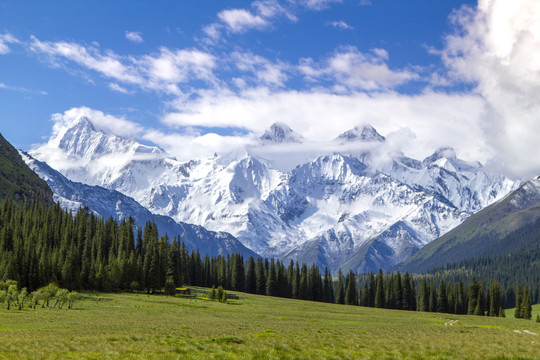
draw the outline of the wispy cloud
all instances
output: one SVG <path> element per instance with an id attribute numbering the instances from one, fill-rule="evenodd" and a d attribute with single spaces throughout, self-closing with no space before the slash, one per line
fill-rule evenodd
<path id="1" fill-rule="evenodd" d="M 137 57 L 131 56 L 121 56 L 111 51 L 102 51 L 94 46 L 86 46 L 71 42 L 47 42 L 41 41 L 33 36 L 28 49 L 37 54 L 46 56 L 49 63 L 58 67 L 67 61 L 75 63 L 87 69 L 95 71 L 108 78 L 129 85 L 135 85 L 143 89 L 157 91 L 177 95 L 182 93 L 178 85 L 194 79 L 204 80 L 210 82 L 214 81 L 212 71 L 216 64 L 214 56 L 200 50 L 192 49 L 173 50 L 163 47 L 156 53 Z M 113 90 L 122 91 L 117 83 L 108 86 Z"/>
<path id="2" fill-rule="evenodd" d="M 269 22 L 257 15 L 252 14 L 250 11 L 243 9 L 231 9 L 229 10 L 224 10 L 218 14 L 218 18 L 225 24 L 227 29 L 234 33 L 239 33 L 244 32 L 250 29 L 261 29 L 269 26 Z"/>
<path id="3" fill-rule="evenodd" d="M 112 90 L 116 92 L 122 93 L 124 94 L 128 94 L 129 92 L 128 90 L 115 83 L 109 83 L 108 87 Z"/>
<path id="4" fill-rule="evenodd" d="M 32 94 L 47 95 L 49 94 L 45 91 L 41 90 L 28 89 L 23 87 L 10 86 L 3 83 L 0 83 L 0 89 L 8 90 L 13 91 L 27 93 Z"/>
<path id="5" fill-rule="evenodd" d="M 60 59 L 70 60 L 89 69 L 97 71 L 107 77 L 128 83 L 141 85 L 145 82 L 136 69 L 124 64 L 121 57 L 111 52 L 102 53 L 100 50 L 94 47 L 86 47 L 80 44 L 62 41 L 56 42 L 43 42 L 32 35 L 29 49 L 36 53 L 48 56 L 50 61 L 57 66 L 60 66 L 56 61 Z"/>
<path id="6" fill-rule="evenodd" d="M 236 8 L 220 11 L 217 15 L 219 21 L 210 24 L 204 27 L 203 31 L 207 37 L 206 41 L 210 43 L 216 43 L 221 37 L 224 30 L 235 34 L 244 33 L 250 30 L 263 30 L 271 27 L 276 18 L 286 18 L 290 21 L 294 22 L 299 21 L 291 10 L 285 7 L 278 0 L 258 0 L 251 3 L 252 10 Z"/>
<path id="7" fill-rule="evenodd" d="M 245 53 L 235 52 L 231 54 L 232 61 L 238 69 L 243 72 L 248 72 L 254 74 L 254 82 L 255 86 L 265 85 L 268 86 L 276 86 L 280 87 L 285 85 L 284 84 L 288 78 L 287 72 L 288 66 L 282 62 L 274 63 L 263 57 L 250 53 Z M 245 84 L 248 79 L 249 78 L 242 76 Z"/>
<path id="8" fill-rule="evenodd" d="M 126 39 L 132 42 L 137 43 L 141 43 L 144 41 L 140 32 L 128 31 L 126 31 L 125 34 Z"/>
<path id="9" fill-rule="evenodd" d="M 349 30 L 353 30 L 354 28 L 354 27 L 341 20 L 342 21 L 331 21 L 326 23 L 327 26 L 329 26 L 341 29 Z"/>
<path id="10" fill-rule="evenodd" d="M 316 63 L 313 59 L 308 58 L 302 59 L 298 68 L 300 72 L 304 74 L 308 80 L 312 81 L 329 80 L 335 83 L 334 88 L 339 91 L 339 85 L 344 90 L 359 90 L 374 91 L 389 90 L 412 80 L 419 79 L 419 75 L 412 71 L 407 69 L 399 70 L 393 70 L 387 65 L 388 53 L 383 49 L 372 49 L 370 53 L 362 53 L 356 47 L 346 46 L 338 49 L 329 57 L 320 63 Z"/>
<path id="11" fill-rule="evenodd" d="M 9 44 L 19 43 L 20 41 L 12 35 L 9 33 L 3 33 L 5 34 L 0 34 L 0 55 L 6 54 L 10 52 L 11 50 L 9 46 Z"/>
<path id="12" fill-rule="evenodd" d="M 306 7 L 313 10 L 322 10 L 327 8 L 332 5 L 330 4 L 336 3 L 340 3 L 343 1 L 341 0 L 301 0 L 300 3 L 304 5 Z"/>

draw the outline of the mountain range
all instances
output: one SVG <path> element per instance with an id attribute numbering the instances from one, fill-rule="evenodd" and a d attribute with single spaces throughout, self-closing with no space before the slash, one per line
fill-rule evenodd
<path id="1" fill-rule="evenodd" d="M 288 143 L 299 144 L 308 141 L 285 124 L 275 123 L 259 138 L 258 151 L 252 152 L 250 148 L 232 149 L 230 153 L 180 162 L 161 148 L 147 145 L 96 128 L 90 119 L 83 117 L 56 133 L 44 144 L 23 157 L 49 185 L 66 207 L 81 204 L 105 216 L 125 216 L 137 213 L 145 222 L 151 215 L 167 217 L 180 224 L 195 224 L 211 231 L 228 233 L 240 242 L 230 248 L 239 249 L 243 246 L 261 256 L 312 263 L 331 270 L 376 271 L 379 267 L 387 271 L 410 257 L 429 243 L 450 231 L 474 213 L 499 200 L 519 186 L 518 182 L 500 175 L 490 174 L 479 163 L 460 160 L 452 148 L 442 148 L 420 161 L 395 152 L 381 161 L 378 155 L 386 150 L 386 139 L 369 125 L 358 126 L 332 140 L 340 151 L 318 156 L 287 171 L 281 170 L 263 156 L 265 147 L 279 147 Z"/>

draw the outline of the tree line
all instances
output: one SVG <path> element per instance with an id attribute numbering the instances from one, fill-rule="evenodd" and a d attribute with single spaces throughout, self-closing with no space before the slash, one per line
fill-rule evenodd
<path id="1" fill-rule="evenodd" d="M 430 276 L 415 279 L 407 273 L 355 275 L 351 270 L 345 277 L 340 270 L 335 282 L 327 268 L 322 275 L 317 266 L 290 262 L 286 265 L 280 260 L 245 257 L 238 254 L 213 256 L 201 255 L 197 249 L 187 249 L 179 237 L 175 236 L 170 240 L 167 235 L 160 236 L 155 223 L 147 223 L 143 229 L 136 229 L 132 218 L 121 220 L 99 218 L 86 209 L 81 209 L 75 214 L 61 209 L 59 205 L 47 206 L 26 203 L 19 207 L 8 199 L 0 205 L 0 279 L 14 279 L 19 285 L 32 291 L 53 283 L 69 290 L 121 291 L 136 290 L 154 293 L 167 289 L 171 294 L 176 287 L 184 285 L 215 287 L 256 294 L 326 302 L 384 308 L 500 316 L 504 314 L 504 289 L 494 280 L 487 287 L 473 278 L 471 282 L 449 282 Z"/>

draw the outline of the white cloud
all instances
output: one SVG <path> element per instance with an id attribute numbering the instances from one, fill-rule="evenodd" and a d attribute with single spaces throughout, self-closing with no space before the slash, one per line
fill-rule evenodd
<path id="1" fill-rule="evenodd" d="M 233 52 L 231 56 L 232 61 L 239 70 L 245 72 L 250 72 L 255 75 L 256 85 L 283 86 L 288 77 L 286 73 L 287 67 L 284 63 L 273 63 L 267 59 L 251 53 L 247 53 Z M 246 79 L 244 78 L 244 84 Z"/>
<path id="2" fill-rule="evenodd" d="M 186 133 L 173 133 L 169 132 L 165 133 L 157 130 L 150 130 L 144 134 L 144 139 L 152 142 L 164 149 L 170 154 L 174 155 L 179 161 L 185 161 L 209 157 L 216 153 L 220 154 L 229 153 L 236 151 L 244 151 L 244 147 L 254 142 L 253 137 L 247 136 L 225 136 L 214 133 L 208 133 L 203 135 Z"/>
<path id="3" fill-rule="evenodd" d="M 455 32 L 446 38 L 446 45 L 441 54 L 454 80 L 470 82 L 476 85 L 476 91 L 486 99 L 488 105 L 481 124 L 485 131 L 490 144 L 497 152 L 496 163 L 513 174 L 532 176 L 540 173 L 540 157 L 535 155 L 538 151 L 538 134 L 540 134 L 540 123 L 538 115 L 540 111 L 540 3 L 536 1 L 517 0 L 510 2 L 502 0 L 480 0 L 477 8 L 463 7 L 452 15 L 452 19 L 456 27 Z"/>
<path id="4" fill-rule="evenodd" d="M 28 89 L 23 87 L 10 86 L 3 83 L 0 83 L 0 89 L 8 90 L 13 91 L 25 93 L 36 94 L 43 95 L 47 95 L 49 94 L 45 91 L 41 90 Z"/>
<path id="5" fill-rule="evenodd" d="M 231 32 L 235 33 L 239 33 L 244 32 L 250 29 L 261 29 L 266 27 L 271 24 L 260 16 L 252 14 L 250 11 L 243 9 L 230 9 L 228 10 L 224 10 L 219 13 L 218 17 L 227 27 Z"/>
<path id="6" fill-rule="evenodd" d="M 315 63 L 312 59 L 301 59 L 298 69 L 309 81 L 326 80 L 334 81 L 342 87 L 335 87 L 336 90 L 342 89 L 376 91 L 392 89 L 409 81 L 419 79 L 417 74 L 409 70 L 391 70 L 386 63 L 388 59 L 388 53 L 382 49 L 374 49 L 369 53 L 361 53 L 357 48 L 350 46 L 339 48 L 334 54 L 319 64 Z"/>
<path id="7" fill-rule="evenodd" d="M 347 22 L 340 20 L 342 21 L 331 21 L 326 23 L 327 26 L 329 26 L 341 29 L 349 30 L 353 30 L 355 28 L 350 25 L 346 23 Z"/>
<path id="8" fill-rule="evenodd" d="M 300 2 L 306 7 L 313 10 L 322 10 L 327 8 L 333 3 L 340 3 L 343 1 L 341 0 L 301 0 Z"/>
<path id="9" fill-rule="evenodd" d="M 214 56 L 205 52 L 193 49 L 171 50 L 162 46 L 159 54 L 146 55 L 135 62 L 148 81 L 146 86 L 153 89 L 160 90 L 177 95 L 182 93 L 176 85 L 194 79 L 205 80 L 209 82 L 214 81 L 213 70 L 216 66 L 216 60 Z"/>
<path id="10" fill-rule="evenodd" d="M 137 43 L 141 43 L 144 41 L 142 37 L 140 32 L 126 31 L 125 34 L 126 39 L 132 42 Z"/>
<path id="11" fill-rule="evenodd" d="M 408 127 L 417 136 L 404 145 L 404 150 L 407 154 L 418 158 L 422 158 L 432 153 L 438 146 L 454 146 L 465 159 L 486 161 L 490 154 L 482 130 L 476 120 L 484 113 L 484 102 L 481 97 L 470 95 L 451 95 L 431 92 L 415 96 L 402 95 L 391 93 L 382 93 L 375 95 L 356 93 L 348 95 L 339 95 L 323 92 L 305 92 L 285 91 L 272 93 L 264 89 L 256 89 L 239 95 L 229 92 L 210 92 L 193 102 L 178 104 L 180 111 L 166 115 L 163 120 L 165 124 L 173 126 L 235 127 L 242 128 L 259 135 L 274 122 L 279 121 L 289 124 L 306 138 L 315 141 L 327 141 L 361 123 L 370 123 L 384 135 Z"/>
<path id="12" fill-rule="evenodd" d="M 276 0 L 260 0 L 252 3 L 252 7 L 256 9 L 257 13 L 262 17 L 266 19 L 274 18 L 280 16 L 284 16 L 290 20 L 294 22 L 298 21 L 298 18 L 289 10 L 284 7 Z"/>
<path id="13" fill-rule="evenodd" d="M 19 43 L 20 41 L 12 35 L 10 33 L 6 33 L 4 34 L 0 34 L 0 55 L 6 54 L 10 52 L 11 50 L 9 46 L 7 45 L 10 44 Z"/>
<path id="14" fill-rule="evenodd" d="M 142 85 L 144 80 L 134 67 L 123 64 L 121 57 L 111 52 L 103 54 L 96 47 L 86 47 L 79 44 L 61 41 L 59 42 L 43 42 L 32 36 L 29 48 L 33 52 L 49 56 L 50 60 L 54 61 L 60 57 L 74 62 L 89 69 L 97 71 L 110 78 L 129 83 Z"/>
<path id="15" fill-rule="evenodd" d="M 124 94 L 128 94 L 129 92 L 129 91 L 119 85 L 115 83 L 109 83 L 108 87 L 112 90 L 116 92 L 122 93 Z"/>
<path id="16" fill-rule="evenodd" d="M 214 80 L 212 72 L 216 65 L 214 55 L 195 49 L 187 49 L 173 50 L 162 47 L 159 53 L 137 57 L 131 56 L 122 57 L 111 51 L 102 52 L 97 47 L 87 47 L 80 44 L 68 42 L 42 42 L 33 36 L 29 47 L 31 51 L 41 55 L 46 55 L 52 64 L 59 67 L 62 61 L 68 60 L 88 69 L 96 71 L 106 77 L 127 84 L 136 85 L 143 89 L 157 91 L 172 94 L 179 96 L 182 92 L 178 85 L 194 79 L 207 81 L 211 84 Z M 129 91 L 118 84 L 108 85 L 113 91 Z"/>

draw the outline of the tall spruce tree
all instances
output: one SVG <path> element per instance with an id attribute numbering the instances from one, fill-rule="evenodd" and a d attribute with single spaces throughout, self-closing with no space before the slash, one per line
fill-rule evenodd
<path id="1" fill-rule="evenodd" d="M 385 304 L 384 287 L 384 283 L 382 270 L 380 268 L 379 270 L 376 279 L 376 280 L 375 303 L 376 304 L 374 304 L 376 308 L 384 308 Z"/>
<path id="2" fill-rule="evenodd" d="M 336 303 L 339 304 L 345 304 L 345 295 L 344 282 L 343 275 L 341 269 L 339 269 L 338 274 L 338 281 L 336 293 Z"/>
<path id="3" fill-rule="evenodd" d="M 246 283 L 246 291 L 249 293 L 256 293 L 257 283 L 257 278 L 255 265 L 255 261 L 253 257 L 254 256 L 250 256 L 248 260 L 247 270 Z"/>

